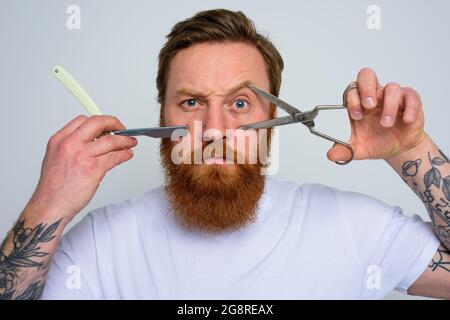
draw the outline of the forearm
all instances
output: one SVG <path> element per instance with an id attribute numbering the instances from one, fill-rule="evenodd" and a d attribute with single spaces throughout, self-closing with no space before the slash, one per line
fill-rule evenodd
<path id="1" fill-rule="evenodd" d="M 56 250 L 62 232 L 66 223 L 65 219 L 60 218 L 55 220 L 55 215 L 45 212 L 44 208 L 40 208 L 29 204 L 23 211 L 14 227 L 9 233 L 1 246 L 0 257 L 0 300 L 7 299 L 38 299 L 42 292 L 53 255 Z"/>
<path id="2" fill-rule="evenodd" d="M 4 241 L 0 249 L 0 299 L 38 299 L 42 292 L 53 256 L 64 228 L 91 200 L 107 171 L 128 160 L 134 155 L 131 148 L 137 145 L 137 141 L 134 137 L 114 136 L 110 135 L 101 136 L 103 132 L 126 129 L 117 118 L 110 116 L 95 116 L 88 118 L 84 116 L 79 116 L 69 122 L 49 139 L 41 170 L 41 174 L 38 185 L 30 201 L 22 213 L 17 222 Z"/>
<path id="3" fill-rule="evenodd" d="M 388 164 L 391 165 L 400 176 L 417 195 L 424 204 L 427 210 L 433 225 L 436 234 L 442 243 L 450 250 L 450 162 L 446 156 L 427 135 L 422 142 L 414 149 L 387 159 Z"/>

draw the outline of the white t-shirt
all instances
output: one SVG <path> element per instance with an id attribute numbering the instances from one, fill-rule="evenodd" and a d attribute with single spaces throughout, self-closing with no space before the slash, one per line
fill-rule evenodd
<path id="1" fill-rule="evenodd" d="M 359 193 L 344 191 L 318 184 L 296 184 L 267 178 L 264 192 L 260 200 L 257 219 L 254 223 L 243 229 L 215 236 L 184 230 L 169 213 L 167 198 L 162 188 L 150 190 L 140 197 L 94 210 L 64 235 L 54 258 L 43 295 L 43 299 L 318 299 L 380 299 L 394 289 L 404 292 L 426 269 L 440 243 L 429 225 L 416 216 L 412 218 L 405 217 L 398 206 L 392 207 L 372 197 Z"/>

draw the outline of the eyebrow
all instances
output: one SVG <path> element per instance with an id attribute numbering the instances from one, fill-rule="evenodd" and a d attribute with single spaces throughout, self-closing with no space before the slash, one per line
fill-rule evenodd
<path id="1" fill-rule="evenodd" d="M 210 94 L 205 94 L 194 90 L 194 89 L 185 88 L 181 88 L 177 90 L 176 91 L 176 96 L 183 96 L 183 95 L 196 97 L 203 98 L 207 97 Z M 242 82 L 235 86 L 231 88 L 225 92 L 224 96 L 227 96 L 244 88 L 248 88 L 252 83 L 252 82 L 248 80 L 243 82 Z"/>

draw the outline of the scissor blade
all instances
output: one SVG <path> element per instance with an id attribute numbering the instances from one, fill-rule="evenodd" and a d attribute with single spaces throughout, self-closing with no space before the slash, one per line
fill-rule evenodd
<path id="1" fill-rule="evenodd" d="M 178 136 L 183 136 L 187 135 L 187 126 L 167 126 L 165 127 L 142 128 L 121 130 L 112 132 L 114 135 L 135 136 L 142 136 L 142 135 L 151 137 L 156 138 L 170 138 L 173 132 L 180 129 Z"/>
<path id="2" fill-rule="evenodd" d="M 296 114 L 301 112 L 301 111 L 282 100 L 275 96 L 253 85 L 249 85 L 250 89 L 274 104 L 291 115 L 292 117 Z"/>
<path id="3" fill-rule="evenodd" d="M 241 126 L 239 129 L 260 129 L 269 128 L 282 125 L 289 124 L 293 122 L 293 118 L 290 116 L 285 116 L 283 117 L 277 118 L 264 121 L 257 122 Z"/>

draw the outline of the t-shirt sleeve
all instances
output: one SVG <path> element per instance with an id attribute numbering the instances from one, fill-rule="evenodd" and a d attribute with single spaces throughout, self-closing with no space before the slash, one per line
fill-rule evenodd
<path id="1" fill-rule="evenodd" d="M 96 261 L 95 240 L 93 230 L 93 221 L 92 217 L 89 213 L 76 225 L 63 235 L 52 261 L 45 287 L 43 292 L 42 299 L 50 300 L 69 299 L 75 300 L 82 299 L 101 299 L 100 291 L 98 293 L 98 280 L 95 276 L 97 273 Z"/>
<path id="2" fill-rule="evenodd" d="M 395 289 L 404 293 L 418 278 L 426 269 L 441 243 L 433 231 L 431 224 L 422 220 L 419 216 L 408 217 L 404 215 L 401 208 L 397 206 L 390 206 L 379 200 L 361 193 L 345 191 L 336 191 L 336 195 L 343 214 L 347 222 L 362 263 L 366 270 L 366 276 L 364 289 L 365 299 L 382 298 L 391 291 Z"/>

